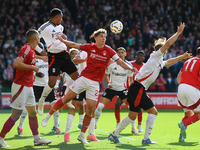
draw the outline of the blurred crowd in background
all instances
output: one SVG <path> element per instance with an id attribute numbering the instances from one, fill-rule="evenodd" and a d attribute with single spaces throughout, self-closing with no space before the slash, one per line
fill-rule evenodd
<path id="1" fill-rule="evenodd" d="M 146 53 L 145 62 L 149 57 L 150 53 L 153 51 L 154 41 L 161 37 L 169 37 L 177 31 L 177 25 L 181 22 L 185 22 L 186 26 L 184 32 L 172 46 L 168 49 L 168 53 L 165 55 L 164 59 L 172 58 L 184 53 L 186 51 L 193 53 L 195 56 L 195 51 L 198 46 L 200 46 L 200 10 L 199 12 L 200 4 L 199 0 L 8 0 L 1 0 L 0 5 L 0 86 L 0 92 L 9 92 L 14 78 L 14 72 L 13 63 L 21 48 L 27 41 L 25 35 L 26 31 L 31 28 L 37 29 L 40 25 L 49 20 L 49 14 L 51 9 L 55 7 L 60 8 L 63 13 L 63 20 L 62 24 L 65 28 L 64 32 L 67 36 L 69 40 L 81 43 L 85 43 L 90 42 L 89 37 L 97 28 L 105 28 L 108 32 L 107 40 L 106 44 L 110 45 L 115 50 L 119 47 L 124 47 L 127 51 L 126 60 L 134 60 L 136 52 L 140 49 Z M 177 92 L 177 86 L 176 77 L 184 62 L 181 61 L 170 67 L 164 68 L 156 81 L 149 89 L 149 91 L 158 92 L 156 91 L 171 92 Z M 123 23 L 124 29 L 120 34 L 113 34 L 110 30 L 109 25 L 114 20 L 119 20 Z"/>

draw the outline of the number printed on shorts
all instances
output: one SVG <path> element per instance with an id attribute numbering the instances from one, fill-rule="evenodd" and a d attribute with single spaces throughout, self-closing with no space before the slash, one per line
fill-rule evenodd
<path id="1" fill-rule="evenodd" d="M 95 90 L 95 96 L 98 96 L 99 91 L 97 90 Z"/>
<path id="2" fill-rule="evenodd" d="M 185 70 L 186 72 L 188 68 L 191 73 L 193 69 L 195 64 L 197 61 L 198 60 L 190 60 L 192 59 L 188 60 L 188 62 L 185 68 Z M 192 65 L 190 66 L 190 70 L 188 67 L 191 61 L 192 61 Z"/>

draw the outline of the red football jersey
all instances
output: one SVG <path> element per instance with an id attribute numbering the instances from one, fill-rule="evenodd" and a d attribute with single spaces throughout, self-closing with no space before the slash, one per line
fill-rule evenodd
<path id="1" fill-rule="evenodd" d="M 106 69 L 108 65 L 110 58 L 112 58 L 115 60 L 119 59 L 119 58 L 115 51 L 105 44 L 103 48 L 97 48 L 96 43 L 91 43 L 93 44 L 85 44 L 80 46 L 80 50 L 83 50 L 87 52 L 88 54 L 87 61 L 87 65 L 85 69 L 81 72 L 81 76 L 83 76 L 94 81 L 101 82 L 103 79 L 105 72 Z"/>
<path id="2" fill-rule="evenodd" d="M 135 60 L 133 61 L 129 61 L 132 65 L 133 67 L 137 68 L 138 72 L 140 69 L 144 64 L 143 62 L 141 65 L 137 65 Z M 133 81 L 134 79 L 136 74 L 133 74 Z"/>
<path id="3" fill-rule="evenodd" d="M 33 70 L 24 70 L 16 69 L 16 74 L 15 78 L 14 83 L 21 85 L 23 85 L 29 87 L 33 86 Z M 24 63 L 28 65 L 35 65 L 36 61 L 35 51 L 28 43 L 26 44 L 25 44 L 19 52 L 18 57 L 21 57 L 22 58 Z"/>
<path id="4" fill-rule="evenodd" d="M 190 59 L 185 62 L 182 69 L 181 70 L 182 72 L 180 84 L 183 83 L 188 84 L 192 86 L 198 88 L 196 89 L 200 89 L 200 78 L 199 80 L 200 74 L 200 57 L 194 57 Z"/>
<path id="5" fill-rule="evenodd" d="M 141 65 L 137 65 L 135 60 L 131 61 L 129 61 L 132 65 L 133 67 L 137 68 L 138 72 L 140 69 L 144 64 L 143 62 Z M 130 85 L 129 84 L 129 76 L 127 79 L 127 89 L 128 89 Z M 134 72 L 133 74 L 133 81 L 134 83 L 134 79 L 136 74 Z"/>

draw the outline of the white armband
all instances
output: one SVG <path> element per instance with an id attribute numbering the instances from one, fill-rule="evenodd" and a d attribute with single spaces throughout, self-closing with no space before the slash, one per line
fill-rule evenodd
<path id="1" fill-rule="evenodd" d="M 39 54 L 44 50 L 37 45 L 35 49 Z"/>

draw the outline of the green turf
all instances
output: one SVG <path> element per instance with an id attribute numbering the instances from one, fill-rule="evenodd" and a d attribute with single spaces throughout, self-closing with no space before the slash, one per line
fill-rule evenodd
<path id="1" fill-rule="evenodd" d="M 199 122 L 187 127 L 187 138 L 185 143 L 178 143 L 179 132 L 178 123 L 182 119 L 183 115 L 182 110 L 158 110 L 159 113 L 156 119 L 152 133 L 151 138 L 154 141 L 159 143 L 159 145 L 155 145 L 143 146 L 141 142 L 145 133 L 142 133 L 138 136 L 133 135 L 131 132 L 131 124 L 126 129 L 122 131 L 120 135 L 124 137 L 119 137 L 119 140 L 124 143 L 115 144 L 107 140 L 110 131 L 111 132 L 115 129 L 116 123 L 115 124 L 114 110 L 103 110 L 102 116 L 100 118 L 95 133 L 101 141 L 99 142 L 90 142 L 84 145 L 77 141 L 77 138 L 80 132 L 81 131 L 77 128 L 78 120 L 78 114 L 76 114 L 71 130 L 71 142 L 67 143 L 64 142 L 64 134 L 58 135 L 51 131 L 53 124 L 53 116 L 50 120 L 46 127 L 41 127 L 40 123 L 47 111 L 45 113 L 43 116 L 38 116 L 39 126 L 39 130 L 41 137 L 52 141 L 51 145 L 43 146 L 33 146 L 33 138 L 28 124 L 28 120 L 26 117 L 24 124 L 24 135 L 18 136 L 17 133 L 17 128 L 19 121 L 17 121 L 15 125 L 12 129 L 7 135 L 5 139 L 10 148 L 0 148 L 1 149 L 18 149 L 22 150 L 43 149 L 51 149 L 60 150 L 64 149 L 73 150 L 100 150 L 123 149 L 127 150 L 132 149 L 144 150 L 147 149 L 186 149 L 195 150 L 200 149 L 199 140 L 200 131 L 199 128 Z M 4 123 L 10 115 L 11 111 L 10 108 L 6 110 L 0 110 L 0 129 L 2 129 Z M 64 133 L 66 124 L 68 110 L 63 110 L 65 111 L 61 114 L 60 123 L 60 129 Z M 143 113 L 143 130 L 145 128 L 147 113 Z M 122 120 L 127 114 L 128 110 L 122 110 L 121 116 Z"/>

